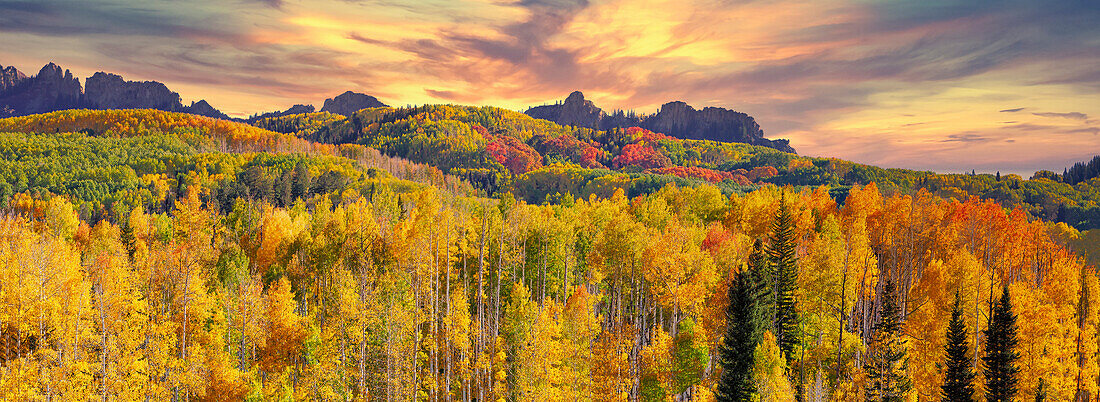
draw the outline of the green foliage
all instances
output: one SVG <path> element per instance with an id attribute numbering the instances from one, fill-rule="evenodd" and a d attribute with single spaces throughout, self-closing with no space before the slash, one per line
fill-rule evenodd
<path id="1" fill-rule="evenodd" d="M 796 253 L 796 241 L 794 230 L 794 225 L 784 191 L 772 227 L 772 231 L 767 250 L 771 266 L 774 305 L 772 315 L 772 329 L 777 339 L 777 344 L 790 367 L 794 357 L 794 352 L 800 341 L 798 302 L 797 296 L 798 286 L 798 263 Z"/>
<path id="2" fill-rule="evenodd" d="M 673 393 L 679 394 L 701 381 L 709 361 L 709 353 L 705 335 L 701 332 L 692 319 L 688 318 L 677 324 L 677 334 L 673 342 Z"/>
<path id="3" fill-rule="evenodd" d="M 316 112 L 265 118 L 261 119 L 251 124 L 257 127 L 280 133 L 294 134 L 300 137 L 313 136 L 319 131 L 328 127 L 334 123 L 344 120 L 344 116 L 339 115 L 326 112 Z"/>
<path id="4" fill-rule="evenodd" d="M 944 383 L 941 387 L 944 402 L 970 402 L 974 400 L 974 388 L 973 383 L 975 376 L 971 366 L 969 336 L 963 317 L 960 294 L 956 292 L 955 302 L 953 306 L 951 317 L 946 332 Z"/>
<path id="5" fill-rule="evenodd" d="M 752 401 L 757 391 L 754 372 L 756 348 L 762 337 L 766 324 L 760 302 L 766 295 L 766 286 L 759 281 L 763 276 L 758 273 L 764 264 L 760 243 L 756 241 L 754 257 L 750 257 L 750 265 L 737 274 L 729 290 L 729 304 L 726 310 L 726 329 L 719 352 L 719 362 L 722 368 L 722 373 L 718 381 L 716 399 L 723 402 L 738 401 Z"/>
<path id="6" fill-rule="evenodd" d="M 874 339 L 869 347 L 869 352 L 865 365 L 868 379 L 865 387 L 866 401 L 899 402 L 907 400 L 907 394 L 912 390 L 912 383 L 908 375 L 908 360 L 906 342 L 902 337 L 902 324 L 900 320 L 900 310 L 898 306 L 896 289 L 892 280 L 887 280 L 881 297 L 882 302 L 879 322 L 874 327 Z"/>
<path id="7" fill-rule="evenodd" d="M 1013 401 L 1017 393 L 1019 367 L 1015 364 L 1019 357 L 1016 347 L 1018 342 L 1017 336 L 1016 315 L 1013 311 L 1009 290 L 1006 284 L 998 301 L 993 305 L 988 327 L 985 331 L 986 340 L 985 349 L 985 354 L 982 359 L 985 382 L 985 401 Z"/>

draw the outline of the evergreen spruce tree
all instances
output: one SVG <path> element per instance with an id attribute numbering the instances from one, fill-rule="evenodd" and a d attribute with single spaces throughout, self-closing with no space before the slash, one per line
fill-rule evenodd
<path id="1" fill-rule="evenodd" d="M 983 358 L 985 381 L 985 391 L 986 401 L 990 402 L 1013 401 L 1017 392 L 1017 375 L 1019 370 L 1015 363 L 1019 356 L 1015 349 L 1018 341 L 1017 337 L 1016 316 L 1013 312 L 1008 288 L 1006 283 L 1001 298 L 992 307 L 992 312 L 988 326 L 985 332 L 986 336 L 985 356 Z"/>
<path id="2" fill-rule="evenodd" d="M 750 268 L 738 273 L 729 290 L 729 304 L 726 310 L 727 325 L 720 351 L 720 363 L 723 369 L 717 387 L 716 400 L 726 402 L 752 401 L 757 391 L 754 378 L 755 350 L 763 332 L 762 311 L 758 302 L 758 286 L 753 274 Z"/>
<path id="3" fill-rule="evenodd" d="M 900 312 L 896 299 L 896 291 L 894 283 L 888 280 L 881 297 L 882 303 L 879 322 L 873 327 L 874 337 L 870 345 L 865 368 L 869 379 L 865 387 L 866 400 L 871 401 L 894 402 L 902 402 L 913 387 L 908 374 L 908 360 L 905 340 L 901 337 L 902 324 L 900 320 Z"/>
<path id="4" fill-rule="evenodd" d="M 792 366 L 795 348 L 798 343 L 799 334 L 796 292 L 797 290 L 798 270 L 796 254 L 796 242 L 792 218 L 786 202 L 784 193 L 781 197 L 780 205 L 773 224 L 768 253 L 772 264 L 772 288 L 774 303 L 774 313 L 772 319 L 772 328 L 777 340 L 777 344 L 782 354 L 786 359 L 789 367 Z"/>
<path id="5" fill-rule="evenodd" d="M 974 398 L 974 391 L 973 382 L 975 375 L 971 368 L 971 361 L 969 357 L 969 351 L 968 330 L 963 320 L 960 294 L 957 291 L 951 318 L 946 333 L 946 343 L 945 347 L 946 357 L 945 365 L 946 369 L 944 383 L 941 387 L 944 402 L 972 402 Z"/>
<path id="6" fill-rule="evenodd" d="M 775 315 L 775 301 L 773 268 L 771 262 L 765 249 L 763 243 L 760 239 L 756 239 L 753 245 L 753 250 L 748 258 L 747 265 L 747 269 L 751 273 L 754 284 L 757 304 L 761 314 L 761 325 L 765 327 L 762 330 L 770 329 Z"/>
<path id="7" fill-rule="evenodd" d="M 1035 402 L 1045 402 L 1047 394 L 1045 380 L 1042 378 L 1040 378 L 1037 387 L 1035 398 Z"/>

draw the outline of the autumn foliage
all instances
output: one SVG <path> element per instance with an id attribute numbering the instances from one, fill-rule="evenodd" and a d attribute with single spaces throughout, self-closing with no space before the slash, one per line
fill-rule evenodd
<path id="1" fill-rule="evenodd" d="M 864 400 L 875 371 L 866 368 L 883 344 L 904 345 L 912 390 L 898 387 L 908 400 L 936 400 L 941 394 L 946 333 L 956 299 L 969 335 L 988 331 L 991 302 L 1008 289 L 1017 319 L 1018 397 L 1034 397 L 1042 378 L 1048 401 L 1098 396 L 1097 271 L 1063 245 L 1073 229 L 1034 218 L 1027 206 L 1009 207 L 979 197 L 942 197 L 930 191 L 886 191 L 874 182 L 847 188 L 778 186 L 756 183 L 745 192 L 724 191 L 731 180 L 781 178 L 780 169 L 815 174 L 826 162 L 777 160 L 767 167 L 714 169 L 690 163 L 719 155 L 676 148 L 673 140 L 643 131 L 623 130 L 619 155 L 570 133 L 583 150 L 598 149 L 593 158 L 631 169 L 666 169 L 653 173 L 584 169 L 570 159 L 539 166 L 532 152 L 564 134 L 545 135 L 531 122 L 492 110 L 424 108 L 409 119 L 377 116 L 359 128 L 414 156 L 445 149 L 457 167 L 483 146 L 495 150 L 482 162 L 513 173 L 550 196 L 533 202 L 509 192 L 490 198 L 440 169 L 381 154 L 363 144 L 298 151 L 259 141 L 267 150 L 207 148 L 219 123 L 190 131 L 166 123 L 165 132 L 27 133 L 1 133 L 3 189 L 19 190 L 0 193 L 0 391 L 14 400 L 475 400 L 710 400 L 722 375 L 720 359 L 733 279 L 763 258 L 783 259 L 789 275 L 784 304 L 798 310 L 781 334 L 763 332 L 753 352 L 752 380 L 761 400 Z M 889 293 L 891 316 L 887 340 L 879 317 Z M 40 123 L 29 120 L 0 120 L 14 130 Z M 983 342 L 971 342 L 973 362 L 984 357 Z M 691 186 L 656 180 L 692 176 Z M 507 124 L 519 136 L 493 134 Z"/>

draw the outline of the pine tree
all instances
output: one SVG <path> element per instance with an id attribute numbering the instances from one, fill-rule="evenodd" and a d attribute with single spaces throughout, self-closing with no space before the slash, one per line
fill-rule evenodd
<path id="1" fill-rule="evenodd" d="M 772 229 L 772 233 L 768 250 L 772 265 L 772 291 L 774 295 L 774 312 L 772 320 L 772 328 L 781 352 L 791 367 L 799 335 L 796 293 L 797 289 L 798 271 L 793 221 L 785 199 L 785 195 L 782 195 L 779 209 L 776 214 Z"/>
<path id="2" fill-rule="evenodd" d="M 882 301 L 880 320 L 873 328 L 875 335 L 870 345 L 865 368 L 868 378 L 865 390 L 867 401 L 898 402 L 905 400 L 907 395 L 912 388 L 912 383 L 908 375 L 908 359 L 905 340 L 901 337 L 902 324 L 900 320 L 900 311 L 896 301 L 896 289 L 892 281 L 888 279 L 881 297 Z"/>
<path id="3" fill-rule="evenodd" d="M 755 354 L 757 345 L 760 341 L 763 331 L 762 312 L 759 301 L 759 287 L 753 268 L 753 261 L 751 257 L 749 268 L 737 274 L 729 290 L 729 304 L 726 310 L 727 325 L 720 351 L 720 363 L 723 369 L 717 387 L 716 397 L 718 401 L 751 401 L 757 392 L 753 370 L 755 366 Z"/>
<path id="4" fill-rule="evenodd" d="M 764 326 L 763 330 L 770 329 L 775 312 L 775 301 L 773 269 L 767 253 L 761 240 L 756 238 L 753 246 L 753 250 L 749 256 L 747 263 L 747 270 L 752 276 L 752 281 L 756 287 L 755 291 L 757 304 L 761 315 L 761 320 L 760 325 Z"/>
<path id="5" fill-rule="evenodd" d="M 969 357 L 969 344 L 968 331 L 963 320 L 960 295 L 957 291 L 951 318 L 946 333 L 946 342 L 945 349 L 946 355 L 944 383 L 941 387 L 944 402 L 974 401 L 973 381 L 975 376 L 971 368 L 971 361 Z"/>
<path id="6" fill-rule="evenodd" d="M 986 401 L 992 402 L 999 401 L 1012 401 L 1017 393 L 1017 376 L 1019 369 L 1015 363 L 1019 356 L 1015 349 L 1018 341 L 1017 337 L 1016 316 L 1013 312 L 1007 283 L 998 302 L 994 304 L 988 327 L 985 332 L 986 336 L 985 356 L 983 357 Z"/>
<path id="7" fill-rule="evenodd" d="M 1042 378 L 1040 378 L 1037 387 L 1035 398 L 1035 402 L 1045 402 L 1047 394 L 1045 380 Z"/>

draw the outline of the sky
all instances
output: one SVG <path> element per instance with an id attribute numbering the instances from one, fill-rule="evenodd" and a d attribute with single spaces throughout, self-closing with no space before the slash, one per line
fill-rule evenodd
<path id="1" fill-rule="evenodd" d="M 180 94 L 185 103 L 202 99 L 234 117 L 284 109 L 298 103 L 321 105 L 323 100 L 348 90 L 370 94 L 393 106 L 439 103 L 490 105 L 518 110 L 563 99 L 578 89 L 601 108 L 653 113 L 668 100 L 734 109 L 754 116 L 769 138 L 788 138 L 801 155 L 834 157 L 882 166 L 949 172 L 1004 172 L 1029 176 L 1038 169 L 1057 170 L 1100 153 L 1100 1 L 1071 1 L 671 0 L 360 0 L 24 1 L 0 0 L 0 64 L 32 74 L 51 60 L 84 79 L 97 71 L 114 72 L 129 80 L 157 80 Z"/>

